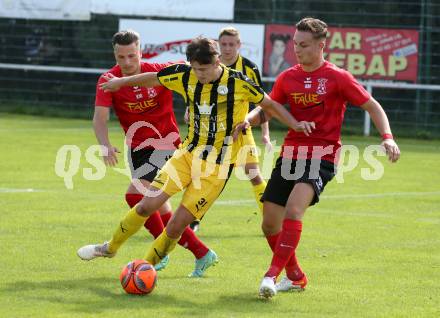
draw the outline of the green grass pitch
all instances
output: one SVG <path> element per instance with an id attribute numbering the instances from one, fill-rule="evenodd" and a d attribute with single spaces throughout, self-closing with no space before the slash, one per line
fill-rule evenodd
<path id="1" fill-rule="evenodd" d="M 257 210 L 249 182 L 232 178 L 217 202 L 206 215 L 198 235 L 219 254 L 220 263 L 207 271 L 205 279 L 191 279 L 186 277 L 193 267 L 193 255 L 179 246 L 172 252 L 169 267 L 159 274 L 156 291 L 145 297 L 126 295 L 119 284 L 119 272 L 129 260 L 142 257 L 152 240 L 142 229 L 123 246 L 115 258 L 83 262 L 75 254 L 81 245 L 107 240 L 127 208 L 123 198 L 129 179 L 110 168 L 102 180 L 86 181 L 82 175 L 83 168 L 94 168 L 85 160 L 84 153 L 89 146 L 96 143 L 90 121 L 0 114 L 0 236 L 1 246 L 0 317 L 9 317 L 245 317 L 440 317 L 440 141 L 397 139 L 403 153 L 400 162 L 392 165 L 383 157 L 378 158 L 385 168 L 383 177 L 375 182 L 361 179 L 361 169 L 369 166 L 363 161 L 352 171 L 344 174 L 344 184 L 333 181 L 327 186 L 320 203 L 306 212 L 301 243 L 297 253 L 300 261 L 309 278 L 309 284 L 306 292 L 280 294 L 268 302 L 257 297 L 260 280 L 270 262 L 271 254 L 260 229 L 261 216 Z M 76 145 L 82 150 L 79 171 L 73 178 L 73 190 L 66 189 L 63 180 L 55 174 L 54 165 L 57 151 L 63 145 Z M 358 146 L 361 154 L 365 146 L 379 141 L 375 138 L 346 137 L 344 143 Z M 110 131 L 111 141 L 122 148 L 123 142 L 121 129 L 113 122 Z M 281 142 L 283 133 L 273 132 L 271 136 Z M 178 194 L 172 201 L 174 208 L 179 201 Z"/>

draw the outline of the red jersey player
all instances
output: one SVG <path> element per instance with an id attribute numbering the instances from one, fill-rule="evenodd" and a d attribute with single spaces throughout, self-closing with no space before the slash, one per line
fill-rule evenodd
<path id="1" fill-rule="evenodd" d="M 126 135 L 126 141 L 129 148 L 128 157 L 132 175 L 132 180 L 126 192 L 126 201 L 131 208 L 144 198 L 142 193 L 153 180 L 158 172 L 180 143 L 179 132 L 173 109 L 171 91 L 162 86 L 150 88 L 142 87 L 124 87 L 116 92 L 104 92 L 98 85 L 106 80 L 101 76 L 98 82 L 96 91 L 95 110 L 93 121 L 95 133 L 99 143 L 107 149 L 107 155 L 102 158 L 107 165 L 114 166 L 118 161 L 117 157 L 118 149 L 111 144 L 108 135 L 107 121 L 112 106 Z M 162 64 L 141 62 L 140 39 L 138 33 L 131 30 L 117 32 L 112 39 L 114 54 L 117 64 L 105 74 L 111 74 L 118 77 L 128 76 L 148 72 L 156 72 L 173 63 Z M 189 276 L 200 277 L 209 266 L 218 259 L 215 253 L 203 244 L 190 229 L 186 227 L 179 244 L 190 250 L 196 258 L 196 268 Z M 171 205 L 167 200 L 160 208 L 147 219 L 144 225 L 155 238 L 160 235 L 171 216 Z M 165 258 L 154 267 L 159 270 L 165 267 L 169 258 Z M 82 259 L 91 259 L 82 257 L 79 249 L 78 254 Z"/>
<path id="2" fill-rule="evenodd" d="M 393 138 L 387 116 L 379 103 L 355 80 L 351 74 L 324 60 L 323 51 L 327 34 L 327 25 L 322 21 L 312 18 L 306 18 L 297 23 L 293 40 L 295 52 L 299 64 L 282 72 L 278 77 L 270 94 L 271 98 L 282 104 L 289 104 L 291 113 L 296 120 L 314 122 L 314 128 L 310 133 L 306 132 L 302 133 L 289 130 L 284 142 L 280 156 L 276 163 L 262 199 L 264 203 L 264 214 L 262 228 L 273 253 L 271 264 L 260 285 L 259 295 L 267 298 L 272 297 L 278 291 L 303 290 L 307 283 L 307 278 L 298 263 L 295 253 L 302 232 L 302 219 L 307 208 L 319 201 L 319 196 L 325 186 L 335 175 L 338 151 L 340 147 L 340 133 L 347 102 L 359 106 L 368 112 L 383 139 L 382 143 L 390 160 L 394 162 L 399 159 L 400 151 Z M 248 119 L 254 126 L 260 124 L 264 116 L 259 109 L 249 114 Z M 287 276 L 276 284 L 276 279 L 285 268 Z"/>

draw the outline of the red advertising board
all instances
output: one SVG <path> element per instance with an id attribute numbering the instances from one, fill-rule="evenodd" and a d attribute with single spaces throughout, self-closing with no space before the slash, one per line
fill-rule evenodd
<path id="1" fill-rule="evenodd" d="M 345 28 L 329 27 L 329 34 L 324 51 L 325 59 L 350 72 L 357 78 L 366 79 L 402 81 L 416 82 L 418 65 L 418 31 L 414 30 L 400 29 Z M 297 63 L 294 53 L 292 40 L 295 30 L 295 26 L 285 25 L 267 25 L 265 31 L 265 42 L 263 76 L 275 77 L 283 70 Z"/>

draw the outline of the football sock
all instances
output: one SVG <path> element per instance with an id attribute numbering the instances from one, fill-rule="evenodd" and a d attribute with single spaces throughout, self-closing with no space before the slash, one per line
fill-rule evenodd
<path id="1" fill-rule="evenodd" d="M 302 222 L 299 220 L 284 219 L 281 233 L 275 247 L 275 249 L 271 264 L 268 271 L 265 275 L 267 277 L 278 277 L 281 272 L 285 267 L 290 257 L 294 254 L 299 242 L 301 234 L 302 228 Z"/>
<path id="2" fill-rule="evenodd" d="M 260 201 L 261 198 L 265 190 L 267 184 L 263 179 L 262 183 L 261 183 L 257 185 L 253 185 L 253 190 L 255 198 L 261 213 L 263 212 L 263 202 Z"/>
<path id="3" fill-rule="evenodd" d="M 158 211 L 157 211 L 150 215 L 149 217 L 144 224 L 144 227 L 152 234 L 154 238 L 157 238 L 162 232 L 164 228 L 164 224 L 163 223 L 160 215 Z"/>
<path id="4" fill-rule="evenodd" d="M 266 239 L 273 253 L 275 250 L 275 248 L 278 240 L 281 233 L 282 232 L 276 233 L 278 234 L 266 236 Z"/>
<path id="5" fill-rule="evenodd" d="M 304 275 L 304 274 L 297 260 L 295 253 L 289 258 L 289 260 L 285 268 L 286 270 L 287 277 L 291 280 L 297 280 L 301 279 Z M 266 236 L 267 241 L 272 251 L 274 251 L 281 232 L 277 233 L 278 234 Z"/>
<path id="6" fill-rule="evenodd" d="M 162 232 L 164 228 L 164 224 L 162 222 L 161 217 L 158 212 L 155 212 L 148 218 L 144 224 L 144 227 L 151 233 L 154 238 L 157 238 Z M 138 202 L 142 200 L 143 196 L 142 194 L 135 193 L 126 193 L 125 197 L 127 203 L 131 208 L 135 206 Z"/>
<path id="7" fill-rule="evenodd" d="M 195 234 L 189 227 L 186 227 L 178 243 L 178 244 L 187 249 L 191 251 L 196 258 L 199 259 L 206 255 L 209 249 Z M 173 213 L 169 212 L 161 215 L 162 221 L 166 227 L 166 225 L 171 217 Z"/>
<path id="8" fill-rule="evenodd" d="M 163 214 L 160 214 L 160 216 L 162 220 L 164 226 L 165 226 L 169 223 L 168 222 L 172 216 L 172 212 L 167 212 Z"/>
<path id="9" fill-rule="evenodd" d="M 285 268 L 286 270 L 287 277 L 291 280 L 295 281 L 300 279 L 304 277 L 304 273 L 301 268 L 297 260 L 295 253 L 290 257 L 290 258 Z"/>
<path id="10" fill-rule="evenodd" d="M 125 196 L 126 201 L 130 208 L 134 207 L 138 202 L 142 200 L 143 196 L 142 194 L 136 193 L 126 193 Z"/>
<path id="11" fill-rule="evenodd" d="M 147 218 L 139 215 L 136 212 L 136 207 L 133 207 L 120 222 L 118 227 L 115 231 L 111 240 L 108 245 L 108 252 L 115 253 L 124 242 L 132 235 L 137 232 L 140 228 L 145 222 Z"/>
<path id="12" fill-rule="evenodd" d="M 158 263 L 167 255 L 173 250 L 177 243 L 178 239 L 170 239 L 166 233 L 166 230 L 164 230 L 161 235 L 158 236 L 152 244 L 150 248 L 145 256 L 145 260 L 149 262 L 154 265 Z"/>

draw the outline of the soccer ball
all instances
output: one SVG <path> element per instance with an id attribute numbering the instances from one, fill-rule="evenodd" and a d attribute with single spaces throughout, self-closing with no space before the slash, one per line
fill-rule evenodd
<path id="1" fill-rule="evenodd" d="M 127 293 L 132 294 L 147 294 L 151 293 L 154 289 L 156 285 L 157 277 L 157 272 L 151 264 L 144 260 L 135 260 L 128 263 L 122 270 L 120 277 L 120 281 L 123 288 Z"/>

